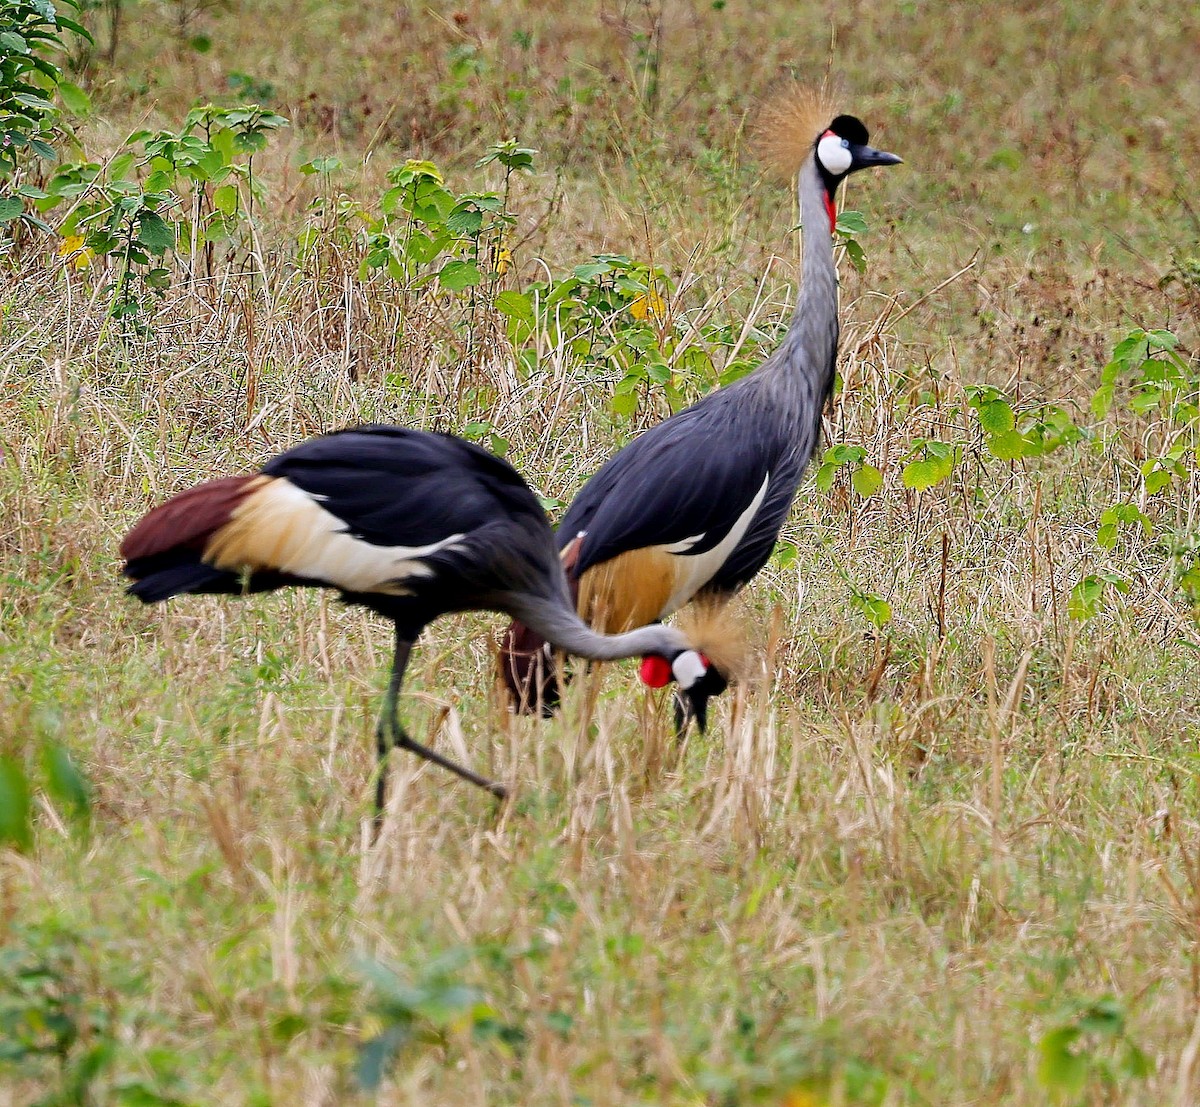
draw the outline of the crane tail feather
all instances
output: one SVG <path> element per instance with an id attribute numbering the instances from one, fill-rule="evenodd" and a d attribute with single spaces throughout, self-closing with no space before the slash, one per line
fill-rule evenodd
<path id="1" fill-rule="evenodd" d="M 213 535 L 228 523 L 241 503 L 268 479 L 260 476 L 235 476 L 209 481 L 186 490 L 147 513 L 126 536 L 119 547 L 125 562 L 124 575 L 134 580 L 127 592 L 146 603 L 159 602 L 180 593 L 238 593 L 243 591 L 243 583 L 238 573 L 207 564 L 202 556 Z"/>

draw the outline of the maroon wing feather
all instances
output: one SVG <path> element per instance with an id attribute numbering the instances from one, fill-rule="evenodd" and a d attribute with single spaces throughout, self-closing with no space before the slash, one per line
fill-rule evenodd
<path id="1" fill-rule="evenodd" d="M 251 490 L 251 482 L 262 482 L 262 477 L 242 475 L 211 480 L 186 490 L 146 514 L 121 542 L 120 555 L 128 562 L 157 556 L 176 550 L 202 550 L 214 532 L 228 522 L 237 505 Z"/>

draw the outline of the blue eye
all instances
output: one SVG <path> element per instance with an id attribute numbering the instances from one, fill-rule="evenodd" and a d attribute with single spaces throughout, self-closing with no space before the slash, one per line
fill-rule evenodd
<path id="1" fill-rule="evenodd" d="M 841 144 L 843 148 L 849 148 L 850 144 L 848 139 L 842 138 Z"/>

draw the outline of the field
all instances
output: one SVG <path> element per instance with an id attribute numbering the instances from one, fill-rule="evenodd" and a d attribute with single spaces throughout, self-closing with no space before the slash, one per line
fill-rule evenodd
<path id="1" fill-rule="evenodd" d="M 288 122 L 210 115 L 200 128 L 223 175 L 157 166 L 163 201 L 138 199 L 145 265 L 94 231 L 124 193 L 67 189 L 42 211 L 51 235 L 9 222 L 0 281 L 0 842 L 0 1071 L 0 1105 L 93 1104 L 955 1105 L 1200 1103 L 1200 461 L 1199 8 L 1157 0 L 966 5 L 643 0 L 332 4 L 324 0 L 110 0 L 83 13 L 97 41 L 61 62 L 90 98 L 60 156 L 154 191 L 144 135 L 179 131 L 194 105 L 259 103 Z M 640 686 L 633 662 L 607 667 L 594 703 L 581 680 L 554 721 L 510 716 L 494 684 L 498 616 L 443 619 L 418 648 L 401 710 L 415 735 L 513 787 L 506 806 L 400 753 L 380 839 L 370 841 L 374 725 L 391 651 L 388 626 L 315 592 L 141 607 L 123 594 L 117 545 L 149 505 L 204 478 L 252 468 L 308 435 L 365 419 L 452 430 L 504 451 L 557 515 L 589 474 L 638 431 L 765 356 L 787 323 L 800 253 L 792 188 L 761 172 L 752 135 L 759 105 L 784 84 L 825 79 L 904 166 L 853 178 L 843 199 L 866 270 L 841 253 L 841 385 L 827 412 L 825 469 L 813 465 L 775 557 L 743 599 L 758 659 L 752 677 L 715 703 L 708 734 L 674 741 L 669 702 Z M 426 212 L 431 254 L 413 260 L 409 200 L 437 174 L 463 220 Z M 569 327 L 540 309 L 559 294 Z M 54 166 L 26 177 L 51 192 Z"/>

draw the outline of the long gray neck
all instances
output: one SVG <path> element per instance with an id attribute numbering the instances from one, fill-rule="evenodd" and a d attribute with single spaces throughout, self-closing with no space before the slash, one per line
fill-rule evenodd
<path id="1" fill-rule="evenodd" d="M 661 625 L 646 626 L 622 634 L 608 635 L 598 633 L 590 628 L 570 609 L 550 600 L 527 597 L 520 610 L 512 613 L 553 646 L 575 656 L 596 660 L 613 660 L 637 656 L 656 655 L 672 658 L 681 651 L 691 647 L 687 639 L 677 628 Z"/>
<path id="2" fill-rule="evenodd" d="M 801 285 L 788 331 L 781 345 L 763 367 L 763 373 L 774 387 L 793 394 L 796 400 L 816 399 L 821 404 L 832 380 L 838 339 L 838 300 L 837 277 L 825 198 L 825 187 L 817 168 L 814 156 L 809 154 L 799 172 L 798 189 L 803 235 L 801 274 Z"/>

